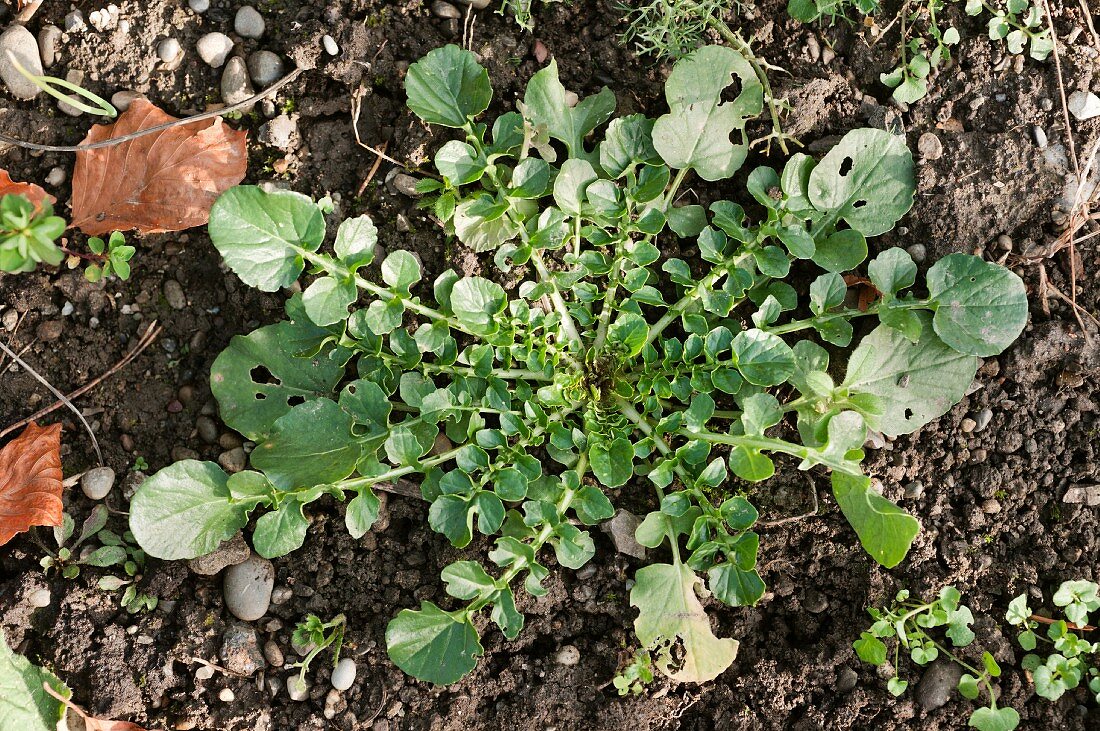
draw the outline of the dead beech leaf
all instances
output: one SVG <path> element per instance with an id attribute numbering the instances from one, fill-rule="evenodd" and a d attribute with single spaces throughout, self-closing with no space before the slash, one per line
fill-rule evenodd
<path id="1" fill-rule="evenodd" d="M 44 690 L 82 718 L 86 731 L 146 731 L 144 728 L 129 722 L 95 718 L 87 714 L 82 708 L 60 694 L 47 683 L 43 683 Z"/>
<path id="2" fill-rule="evenodd" d="M 0 449 L 0 545 L 4 545 L 17 534 L 35 526 L 61 526 L 63 507 L 61 495 L 63 489 L 60 453 L 61 424 L 42 427 L 32 421 L 19 436 Z"/>
<path id="3" fill-rule="evenodd" d="M 90 236 L 134 229 L 142 233 L 178 231 L 207 223 L 212 205 L 221 193 L 243 180 L 247 165 L 246 132 L 231 129 L 219 118 L 182 125 L 102 148 L 77 152 L 72 182 L 72 225 Z M 111 125 L 95 125 L 81 144 L 98 142 L 177 120 L 146 100 L 138 99 Z"/>
<path id="4" fill-rule="evenodd" d="M 39 207 L 43 201 L 48 199 L 51 205 L 57 200 L 42 188 L 36 184 L 19 182 L 13 181 L 9 174 L 6 170 L 0 169 L 0 197 L 10 194 L 21 194 L 25 195 L 27 199 L 37 207 Z"/>

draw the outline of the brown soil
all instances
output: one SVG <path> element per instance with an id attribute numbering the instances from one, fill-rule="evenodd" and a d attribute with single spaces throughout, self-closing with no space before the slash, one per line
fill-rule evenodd
<path id="1" fill-rule="evenodd" d="M 1026 729 L 1100 729 L 1100 712 L 1082 691 L 1052 703 L 1034 696 L 1003 614 L 1012 595 L 1046 593 L 1065 578 L 1098 579 L 1097 508 L 1062 503 L 1067 488 L 1100 482 L 1099 353 L 1095 331 L 1090 346 L 1065 303 L 1038 298 L 1039 268 L 1018 255 L 1051 242 L 1058 232 L 1050 217 L 1069 169 L 1051 152 L 1066 139 L 1054 63 L 1025 62 L 1022 71 L 992 71 L 1002 52 L 983 38 L 982 27 L 953 9 L 964 36 L 955 65 L 937 76 L 931 94 L 904 112 L 891 104 L 876 75 L 891 66 L 891 42 L 868 46 L 844 24 L 824 29 L 792 23 L 777 0 L 762 0 L 741 32 L 758 37 L 757 53 L 790 73 L 771 75 L 777 92 L 792 101 L 787 125 L 815 150 L 850 128 L 867 125 L 901 127 L 913 149 L 924 132 L 939 135 L 944 156 L 920 162 L 918 204 L 878 246 L 925 244 L 929 262 L 950 252 L 981 249 L 1019 269 L 1032 293 L 1032 321 L 1018 344 L 981 367 L 979 388 L 939 421 L 872 454 L 867 468 L 924 526 L 906 562 L 890 572 L 870 562 L 830 498 L 826 479 L 785 466 L 755 496 L 766 519 L 796 515 L 808 509 L 807 483 L 821 496 L 819 515 L 764 531 L 760 563 L 770 591 L 754 609 L 710 608 L 720 634 L 741 639 L 739 659 L 720 679 L 702 688 L 656 684 L 643 696 L 620 699 L 608 683 L 631 649 L 633 611 L 624 599 L 637 562 L 617 554 L 602 533 L 592 568 L 552 574 L 546 598 L 522 601 L 528 624 L 514 643 L 485 627 L 486 655 L 471 677 L 445 690 L 412 680 L 387 661 L 383 637 L 386 622 L 401 608 L 443 595 L 437 572 L 460 553 L 427 527 L 424 504 L 391 497 L 382 525 L 357 542 L 348 537 L 336 507 L 320 503 L 305 548 L 276 562 L 278 583 L 294 593 L 255 627 L 286 649 L 293 625 L 307 613 L 349 616 L 348 652 L 359 662 L 359 676 L 330 721 L 322 715 L 329 670 L 319 661 L 311 700 L 296 704 L 282 691 L 272 699 L 261 681 L 221 676 L 199 682 L 191 656 L 215 660 L 229 616 L 218 579 L 192 575 L 183 563 L 151 563 L 144 588 L 163 600 L 158 611 L 134 616 L 119 609 L 117 596 L 97 590 L 94 570 L 73 581 L 44 579 L 35 542 L 22 536 L 0 552 L 0 623 L 14 647 L 56 670 L 88 710 L 158 728 L 241 729 L 963 729 L 972 705 L 957 697 L 930 713 L 887 692 L 885 678 L 858 662 L 850 645 L 866 621 L 865 607 L 886 601 L 902 586 L 923 594 L 954 583 L 976 613 L 978 641 L 1007 668 L 999 683 L 1002 701 L 1019 709 Z M 130 282 L 86 283 L 78 269 L 0 277 L 0 308 L 19 312 L 19 329 L 0 335 L 56 386 L 68 392 L 102 373 L 125 354 L 152 319 L 165 328 L 158 341 L 128 367 L 79 400 L 120 483 L 111 496 L 117 509 L 141 477 L 132 467 L 140 455 L 155 471 L 188 449 L 215 460 L 223 447 L 202 441 L 194 424 L 211 409 L 208 367 L 231 337 L 279 318 L 283 297 L 252 291 L 225 271 L 203 230 L 142 238 Z M 316 66 L 275 100 L 298 113 L 302 144 L 287 153 L 252 142 L 249 181 L 273 180 L 313 195 L 340 195 L 339 216 L 370 212 L 386 247 L 416 250 L 429 270 L 475 271 L 486 263 L 444 241 L 433 221 L 384 184 L 389 162 L 358 195 L 375 157 L 355 145 L 350 118 L 351 93 L 366 88 L 359 128 L 364 140 L 415 168 L 444 140 L 405 110 L 401 81 L 408 64 L 439 44 L 462 41 L 461 23 L 431 16 L 428 2 L 271 0 L 260 4 L 269 33 L 244 49 L 267 48 Z M 491 72 L 497 110 L 508 109 L 538 66 L 532 48 L 539 39 L 559 61 L 564 83 L 582 95 L 610 85 L 622 111 L 660 111 L 666 66 L 639 59 L 618 43 L 619 16 L 610 0 L 579 0 L 536 7 L 537 31 L 528 35 L 489 10 L 479 11 L 471 46 Z M 99 94 L 135 88 L 174 115 L 200 110 L 217 97 L 219 75 L 192 52 L 200 34 L 230 29 L 238 1 L 219 0 L 200 18 L 178 0 L 116 0 L 131 34 L 83 32 L 64 39 L 55 73 L 79 68 Z M 44 97 L 0 110 L 0 132 L 40 141 L 77 142 L 92 122 L 66 116 Z M 0 377 L 0 429 L 53 400 L 27 373 L 6 366 Z M 1093 86 L 1099 67 L 1086 29 L 1062 54 L 1067 91 Z M 7 149 L 0 160 L 15 179 L 41 182 L 56 164 L 71 172 L 72 157 Z M 1078 249 L 1078 302 L 1093 315 L 1100 311 L 1100 252 L 1090 243 Z M 90 441 L 71 415 L 59 410 L 45 420 L 63 422 L 66 475 L 94 465 Z M 170 33 L 188 52 L 177 70 L 160 69 L 155 44 Z M 1060 36 L 1084 24 L 1078 2 L 1052 2 Z M 60 24 L 70 4 L 47 0 L 30 25 Z M 1052 283 L 1070 292 L 1065 254 L 1042 264 Z M 994 417 L 981 433 L 964 433 L 962 419 L 987 407 Z M 81 520 L 92 504 L 76 489 L 66 492 L 66 508 Z M 182 285 L 188 304 L 176 311 L 162 294 L 169 279 Z M 1100 120 L 1073 124 L 1078 146 L 1100 134 Z M 570 643 L 581 651 L 577 665 L 556 664 L 555 651 Z M 26 596 L 48 584 L 51 606 L 33 611 Z M 810 56 L 810 35 L 837 54 L 828 64 Z M 342 46 L 337 60 L 318 51 L 325 32 Z M 1051 147 L 1043 151 L 1033 142 L 1035 125 L 1046 131 Z M 265 120 L 257 113 L 238 122 L 254 133 Z M 996 249 L 1000 233 L 1013 237 L 1012 253 Z M 906 484 L 923 483 L 920 497 L 904 498 Z M 270 165 L 285 156 L 290 170 L 278 177 Z M 217 700 L 222 687 L 232 687 L 236 701 Z M 85 16 L 99 5 L 81 1 Z"/>

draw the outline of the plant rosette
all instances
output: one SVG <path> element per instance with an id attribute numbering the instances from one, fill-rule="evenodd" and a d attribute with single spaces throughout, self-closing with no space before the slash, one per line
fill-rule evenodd
<path id="1" fill-rule="evenodd" d="M 473 670 L 483 650 L 475 618 L 484 610 L 506 638 L 516 638 L 524 623 L 515 592 L 544 595 L 547 547 L 561 567 L 580 569 L 596 552 L 589 528 L 612 517 L 622 492 L 652 489 L 655 509 L 642 520 L 636 539 L 647 548 L 667 547 L 668 561 L 639 568 L 630 595 L 638 641 L 658 671 L 678 681 L 707 682 L 731 665 L 739 643 L 715 636 L 705 609 L 706 596 L 731 606 L 751 605 L 763 596 L 750 489 L 776 472 L 773 455 L 793 456 L 799 469 L 828 469 L 839 506 L 870 556 L 887 567 L 901 562 L 920 524 L 873 489 L 860 465 L 867 433 L 908 434 L 951 409 L 973 381 L 979 357 L 997 355 L 1017 337 L 1028 318 L 1024 286 L 1011 271 L 969 255 L 950 255 L 930 267 L 924 290 L 916 290 L 917 267 L 904 251 L 890 248 L 867 263 L 867 238 L 888 232 L 913 204 L 913 160 L 902 138 L 872 128 L 851 131 L 821 160 L 796 153 L 780 171 L 761 166 L 749 174 L 747 190 L 760 213 L 750 218 L 737 202 L 676 206 L 677 194 L 689 173 L 709 182 L 728 179 L 745 163 L 745 126 L 763 108 L 762 89 L 746 59 L 728 48 L 705 46 L 676 64 L 665 85 L 669 111 L 655 120 L 638 114 L 613 119 L 616 98 L 607 88 L 570 108 L 554 62 L 534 75 L 517 110 L 481 123 L 492 96 L 487 73 L 470 53 L 452 45 L 432 51 L 408 69 L 408 106 L 425 122 L 460 132 L 434 156 L 439 176 L 421 182 L 427 206 L 456 239 L 520 282 L 511 292 L 489 278 L 445 271 L 429 285 L 414 254 L 394 250 L 375 267 L 376 228 L 366 215 L 342 221 L 329 250 L 319 205 L 299 193 L 241 186 L 224 193 L 211 211 L 209 234 L 228 266 L 248 285 L 269 293 L 315 275 L 287 304 L 287 319 L 235 338 L 213 364 L 210 382 L 224 422 L 256 443 L 249 470 L 230 475 L 211 462 L 185 461 L 166 467 L 142 483 L 131 504 L 130 528 L 148 555 L 175 560 L 209 553 L 258 514 L 251 540 L 258 554 L 274 558 L 301 547 L 310 526 L 304 508 L 325 495 L 346 503 L 345 522 L 353 538 L 368 532 L 380 509 L 373 485 L 419 475 L 431 527 L 461 549 L 478 533 L 495 538 L 487 563 L 461 559 L 441 571 L 451 601 L 400 611 L 385 632 L 390 658 L 407 673 L 438 684 L 453 683 Z M 846 306 L 845 272 L 863 271 L 879 294 L 863 309 Z M 698 246 L 698 261 L 662 257 L 658 236 Z M 786 281 L 793 265 L 821 270 L 805 294 Z M 844 369 L 833 367 L 820 340 L 849 355 Z M 879 321 L 858 343 L 854 323 Z M 735 76 L 740 94 L 722 101 Z"/>

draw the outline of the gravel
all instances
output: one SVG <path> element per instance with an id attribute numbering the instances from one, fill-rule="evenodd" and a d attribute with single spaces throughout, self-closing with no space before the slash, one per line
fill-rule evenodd
<path id="1" fill-rule="evenodd" d="M 202 60 L 208 65 L 214 68 L 219 68 L 224 65 L 233 48 L 233 41 L 226 34 L 219 32 L 213 32 L 203 35 L 196 43 L 196 51 Z"/>
<path id="2" fill-rule="evenodd" d="M 198 14 L 203 14 L 210 8 L 210 0 L 188 0 L 188 5 L 192 11 Z"/>
<path id="3" fill-rule="evenodd" d="M 635 540 L 635 532 L 641 521 L 638 517 L 626 510 L 619 510 L 612 519 L 601 526 L 604 531 L 609 534 L 615 547 L 618 552 L 640 559 L 645 559 L 646 549 Z"/>
<path id="4" fill-rule="evenodd" d="M 263 653 L 268 663 L 274 667 L 282 667 L 285 661 L 284 655 L 278 644 L 273 640 L 269 640 L 264 644 Z"/>
<path id="5" fill-rule="evenodd" d="M 253 95 L 254 91 L 249 78 L 245 60 L 239 56 L 234 56 L 226 62 L 221 81 L 221 90 L 223 101 L 229 105 L 236 104 L 244 101 Z"/>
<path id="6" fill-rule="evenodd" d="M 183 289 L 179 282 L 169 279 L 164 282 L 162 290 L 166 301 L 173 310 L 181 310 L 185 308 L 187 304 L 187 299 Z"/>
<path id="7" fill-rule="evenodd" d="M 91 500 L 102 500 L 109 494 L 114 484 L 116 477 L 115 471 L 109 467 L 97 467 L 84 473 L 81 479 L 81 488 L 85 495 Z"/>
<path id="8" fill-rule="evenodd" d="M 285 114 L 281 114 L 260 127 L 258 137 L 259 141 L 264 144 L 288 152 L 295 148 L 301 141 L 298 128 L 297 115 L 289 116 Z"/>
<path id="9" fill-rule="evenodd" d="M 58 52 L 58 46 L 61 40 L 62 34 L 61 29 L 53 25 L 46 25 L 39 32 L 37 37 L 42 63 L 45 68 L 50 68 L 57 60 Z"/>
<path id="10" fill-rule="evenodd" d="M 112 105 L 116 107 L 119 111 L 127 111 L 135 99 L 146 99 L 145 95 L 139 92 L 130 90 L 121 90 L 112 95 L 111 100 Z"/>
<path id="11" fill-rule="evenodd" d="M 322 45 L 327 54 L 331 56 L 337 56 L 340 52 L 340 47 L 331 35 L 326 34 L 322 38 Z"/>
<path id="12" fill-rule="evenodd" d="M 438 0 L 431 5 L 432 13 L 439 18 L 448 19 L 460 19 L 463 15 L 455 6 L 448 2 L 442 0 Z"/>
<path id="13" fill-rule="evenodd" d="M 256 39 L 262 36 L 265 30 L 265 22 L 262 16 L 254 7 L 246 5 L 240 8 L 237 12 L 234 19 L 234 29 L 237 34 L 245 38 Z"/>
<path id="14" fill-rule="evenodd" d="M 232 474 L 243 471 L 247 465 L 247 455 L 242 447 L 235 447 L 220 454 L 217 461 L 220 466 L 228 472 Z"/>
<path id="15" fill-rule="evenodd" d="M 1078 90 L 1072 93 L 1068 99 L 1068 108 L 1071 114 L 1079 120 L 1084 121 L 1100 115 L 1100 97 L 1090 92 Z"/>
<path id="16" fill-rule="evenodd" d="M 937 709 L 945 705 L 951 698 L 963 673 L 963 669 L 958 665 L 952 662 L 943 660 L 937 660 L 925 671 L 915 690 L 915 699 L 917 704 L 928 711 Z"/>
<path id="17" fill-rule="evenodd" d="M 36 608 L 43 608 L 49 606 L 52 598 L 49 588 L 41 588 L 31 592 L 27 597 L 27 601 L 30 606 Z"/>
<path id="18" fill-rule="evenodd" d="M 284 65 L 282 59 L 275 53 L 265 50 L 260 50 L 251 54 L 247 61 L 247 67 L 252 81 L 259 87 L 267 87 L 280 79 L 284 73 Z"/>
<path id="19" fill-rule="evenodd" d="M 86 26 L 82 12 L 79 10 L 73 10 L 64 16 L 63 26 L 66 33 L 75 33 L 85 29 Z"/>
<path id="20" fill-rule="evenodd" d="M 170 64 L 176 61 L 182 53 L 182 47 L 179 41 L 174 38 L 165 38 L 158 43 L 156 51 L 158 58 L 166 64 Z"/>
<path id="21" fill-rule="evenodd" d="M 27 100 L 35 98 L 41 91 L 39 87 L 24 77 L 17 69 L 8 56 L 9 52 L 21 66 L 32 75 L 43 76 L 43 66 L 39 47 L 34 35 L 23 26 L 13 25 L 0 34 L 0 78 L 14 98 Z"/>
<path id="22" fill-rule="evenodd" d="M 299 675 L 295 673 L 287 679 L 286 684 L 288 694 L 291 700 L 299 702 L 309 699 L 310 684 L 308 680 L 301 679 Z"/>
<path id="23" fill-rule="evenodd" d="M 340 659 L 335 668 L 331 676 L 331 683 L 334 689 L 341 691 L 346 691 L 353 685 L 356 675 L 356 663 L 350 658 L 345 657 Z"/>
<path id="24" fill-rule="evenodd" d="M 254 621 L 264 616 L 270 605 L 274 583 L 275 571 L 271 562 L 253 553 L 248 559 L 241 563 L 231 566 L 226 572 L 223 586 L 223 590 L 226 606 L 233 615 L 244 621 Z"/>
<path id="25" fill-rule="evenodd" d="M 566 666 L 573 666 L 579 663 L 581 655 L 579 650 L 573 645 L 565 645 L 554 654 L 554 661 L 559 664 Z"/>
<path id="26" fill-rule="evenodd" d="M 264 656 L 260 650 L 257 633 L 250 625 L 239 622 L 232 622 L 227 627 L 223 635 L 219 656 L 222 664 L 229 670 L 249 677 L 265 666 Z"/>

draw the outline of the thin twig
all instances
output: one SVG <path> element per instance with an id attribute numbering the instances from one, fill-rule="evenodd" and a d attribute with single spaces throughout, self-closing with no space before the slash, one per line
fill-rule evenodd
<path id="1" fill-rule="evenodd" d="M 53 393 L 67 407 L 75 414 L 90 436 L 100 465 L 104 465 L 104 459 L 94 432 L 82 413 L 73 405 L 71 401 L 46 379 L 38 373 L 5 344 L 0 341 L 0 348 L 16 363 Z M 4 431 L 0 436 L 8 432 Z"/>
<path id="2" fill-rule="evenodd" d="M 29 1 L 18 14 L 15 19 L 16 23 L 26 24 L 31 20 L 43 3 L 43 0 L 29 0 Z"/>
<path id="3" fill-rule="evenodd" d="M 375 160 L 366 177 L 360 186 L 357 192 L 357 196 L 362 196 L 364 191 L 376 174 L 383 159 L 383 154 L 377 154 Z M 381 149 L 381 153 L 384 153 L 388 146 L 388 142 L 383 142 Z"/>
<path id="4" fill-rule="evenodd" d="M 71 400 L 77 398 L 95 387 L 129 363 L 154 341 L 162 330 L 154 320 L 143 334 L 134 348 L 117 363 L 97 378 L 74 391 L 66 397 L 54 391 L 61 399 L 53 404 L 40 410 L 31 416 L 0 431 L 0 438 L 32 421 L 42 417 L 63 405 L 67 405 L 72 408 Z M 103 463 L 102 456 L 99 463 Z"/>
<path id="5" fill-rule="evenodd" d="M 1092 18 L 1092 14 L 1087 5 L 1086 0 L 1079 0 L 1082 10 L 1083 16 L 1092 36 L 1094 45 L 1098 53 L 1100 53 L 1100 37 L 1094 24 Z"/>
<path id="6" fill-rule="evenodd" d="M 1057 620 L 1039 615 L 1035 614 L 1031 614 L 1029 618 L 1030 620 L 1039 622 L 1045 624 L 1051 625 L 1055 624 Z M 1067 629 L 1088 632 L 1097 630 L 1097 628 L 1091 625 L 1079 626 L 1069 622 L 1066 622 Z"/>
<path id="7" fill-rule="evenodd" d="M 384 159 L 404 169 L 408 167 L 399 161 L 385 154 L 385 150 L 388 143 L 384 143 L 381 150 L 375 148 L 363 142 L 360 135 L 358 127 L 358 121 L 360 116 L 362 103 L 362 98 L 365 92 L 365 88 L 360 86 L 358 90 L 352 94 L 351 99 L 352 125 L 355 138 L 358 145 L 371 152 L 379 159 Z"/>
<path id="8" fill-rule="evenodd" d="M 75 145 L 47 145 L 29 142 L 5 135 L 0 133 L 0 141 L 28 149 L 55 152 L 78 152 L 109 147 L 147 135 L 157 133 L 172 128 L 212 119 L 253 105 L 264 98 L 271 95 L 297 78 L 305 70 L 299 67 L 295 69 L 266 89 L 241 102 L 229 106 L 133 132 L 128 134 L 110 138 L 98 142 Z"/>
<path id="9" fill-rule="evenodd" d="M 231 670 L 223 666 L 196 656 L 191 656 L 184 659 L 219 671 L 231 676 L 243 678 L 248 677 L 246 674 Z"/>
<path id="10" fill-rule="evenodd" d="M 12 340 L 18 332 L 19 328 L 26 317 L 29 313 L 29 309 L 21 315 L 11 333 Z M 3 371 L 6 358 L 6 355 L 0 354 L 0 373 L 4 372 Z M 30 347 L 38 339 L 34 339 L 27 347 Z M 19 353 L 21 355 L 27 350 L 25 349 Z"/>

